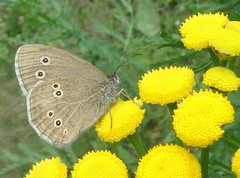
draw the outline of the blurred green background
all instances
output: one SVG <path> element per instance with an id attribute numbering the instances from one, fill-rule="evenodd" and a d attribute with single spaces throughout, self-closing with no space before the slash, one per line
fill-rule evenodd
<path id="1" fill-rule="evenodd" d="M 180 41 L 179 26 L 184 19 L 199 12 L 226 12 L 231 20 L 240 20 L 240 1 L 234 0 L 201 1 L 197 0 L 184 1 L 168 0 L 123 0 L 115 1 L 107 0 L 103 1 L 95 0 L 1 0 L 0 5 L 0 177 L 16 178 L 24 176 L 34 163 L 46 158 L 57 156 L 71 169 L 74 163 L 86 153 L 91 150 L 107 149 L 117 154 L 128 167 L 130 178 L 134 175 L 139 157 L 130 142 L 126 139 L 114 144 L 103 143 L 96 135 L 96 133 L 92 127 L 86 132 L 68 148 L 60 150 L 54 148 L 37 136 L 35 132 L 28 123 L 25 101 L 15 76 L 14 63 L 14 57 L 18 47 L 24 44 L 38 43 L 56 47 L 66 50 L 80 56 L 94 64 L 108 75 L 125 60 L 137 54 L 142 54 L 130 60 L 127 65 L 122 66 L 118 72 L 122 81 L 121 87 L 125 88 L 132 98 L 138 95 L 137 82 L 146 71 L 163 66 L 175 65 L 179 66 L 188 65 L 196 72 L 197 88 L 203 87 L 200 83 L 202 72 L 211 65 L 210 57 L 203 51 L 198 52 L 185 49 Z M 143 122 L 137 130 L 143 141 L 144 146 L 148 149 L 160 143 L 169 143 L 174 142 L 174 136 L 168 111 L 165 106 L 153 105 L 145 105 L 147 112 Z M 211 149 L 209 173 L 210 177 L 235 177 L 230 171 L 231 156 L 236 149 L 219 141 L 212 145 Z M 228 131 L 239 135 L 239 121 L 230 127 Z M 199 158 L 198 148 L 192 148 L 192 152 Z M 234 72 L 240 77 L 239 62 L 237 62 L 238 69 Z M 240 96 L 236 91 L 231 97 Z"/>

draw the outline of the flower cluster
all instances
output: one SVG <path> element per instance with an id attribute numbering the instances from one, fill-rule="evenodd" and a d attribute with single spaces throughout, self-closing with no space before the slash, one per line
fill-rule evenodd
<path id="1" fill-rule="evenodd" d="M 226 97 L 223 97 L 220 93 L 209 90 L 201 90 L 198 92 L 192 89 L 195 84 L 193 71 L 187 67 L 165 67 L 158 70 L 153 70 L 144 74 L 142 78 L 139 82 L 139 90 L 142 100 L 148 103 L 155 104 L 168 104 L 180 101 L 174 111 L 173 120 L 173 127 L 177 136 L 185 143 L 191 146 L 206 147 L 215 141 L 219 140 L 225 131 L 220 128 L 226 124 L 234 121 L 234 110 L 231 104 Z M 224 68 L 225 73 L 216 71 L 223 68 L 211 68 L 204 76 L 204 82 L 206 85 L 213 86 L 220 89 L 220 90 L 227 89 L 231 91 L 238 88 L 239 84 L 239 80 L 232 71 Z M 209 83 L 213 83 L 215 85 L 210 85 Z"/>
<path id="2" fill-rule="evenodd" d="M 199 13 L 199 14 L 188 18 L 183 23 L 180 28 L 180 32 L 183 37 L 182 41 L 187 48 L 190 49 L 201 50 L 209 47 L 219 56 L 223 59 L 230 59 L 233 57 L 240 55 L 240 42 L 239 44 L 240 38 L 240 23 L 236 21 L 230 21 L 227 16 L 221 13 L 217 13 L 213 14 L 211 13 L 203 14 Z"/>
<path id="3" fill-rule="evenodd" d="M 193 178 L 191 177 L 200 178 L 201 176 L 201 170 L 200 165 L 196 157 L 192 154 L 185 148 L 181 147 L 177 145 L 158 145 L 153 148 L 139 161 L 138 166 L 136 173 L 136 178 L 147 177 L 180 177 Z M 72 178 L 85 178 L 94 177 L 99 178 L 103 177 L 110 178 L 128 178 L 128 171 L 126 166 L 120 158 L 108 151 L 93 151 L 89 152 L 73 166 L 73 170 L 71 172 Z M 30 170 L 28 175 L 25 176 L 25 178 L 41 178 L 45 177 L 58 178 L 67 178 L 67 168 L 65 164 L 60 161 L 60 158 L 54 158 L 50 159 L 45 159 L 33 166 L 32 170 Z"/>
<path id="4" fill-rule="evenodd" d="M 72 178 L 76 178 L 103 177 L 113 178 L 117 177 L 122 178 L 128 178 L 127 169 L 124 163 L 114 154 L 108 151 L 97 151 L 95 152 L 91 151 L 93 152 L 88 152 L 83 158 L 78 160 L 78 163 L 75 164 L 73 170 L 71 171 L 72 177 Z M 54 158 L 50 159 L 45 159 L 33 166 L 32 170 L 30 170 L 28 175 L 25 176 L 25 178 L 42 178 L 46 177 L 53 178 L 67 178 L 67 168 L 65 164 L 60 161 L 60 158 Z"/>

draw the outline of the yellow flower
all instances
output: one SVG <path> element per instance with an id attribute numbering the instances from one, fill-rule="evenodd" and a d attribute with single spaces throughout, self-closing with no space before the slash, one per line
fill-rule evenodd
<path id="1" fill-rule="evenodd" d="M 25 178 L 61 178 L 67 178 L 67 169 L 66 165 L 61 162 L 59 157 L 56 158 L 48 159 L 43 160 L 35 165 L 34 164 L 32 170 L 30 170 L 28 175 L 25 176 Z"/>
<path id="2" fill-rule="evenodd" d="M 70 172 L 72 173 L 72 178 L 128 178 L 127 169 L 125 165 L 116 155 L 111 153 L 108 151 L 97 151 L 95 152 L 91 151 L 93 152 L 88 152 L 83 158 L 78 160 L 78 161 L 79 162 L 74 165 L 74 170 Z"/>
<path id="3" fill-rule="evenodd" d="M 240 178 L 240 149 L 238 149 L 235 153 L 232 159 L 232 171 L 236 174 L 238 178 Z"/>
<path id="4" fill-rule="evenodd" d="M 189 49 L 201 50 L 205 48 L 211 47 L 216 54 L 223 59 L 230 59 L 233 57 L 240 55 L 240 46 L 239 42 L 240 38 L 240 22 L 234 21 L 229 21 L 228 17 L 223 14 L 219 13 L 211 14 L 212 13 L 204 14 L 198 13 L 198 15 L 195 15 L 186 19 L 184 23 L 180 27 L 180 32 L 183 37 L 182 41 L 185 47 Z"/>
<path id="5" fill-rule="evenodd" d="M 225 29 L 229 29 L 234 30 L 238 32 L 240 32 L 240 22 L 238 21 L 229 21 L 224 27 Z"/>
<path id="6" fill-rule="evenodd" d="M 221 91 L 227 92 L 232 91 L 238 90 L 238 88 L 240 85 L 240 78 L 237 77 L 234 72 L 227 68 L 223 67 L 214 67 L 210 69 L 203 75 L 203 83 L 208 86 L 213 87 Z"/>
<path id="7" fill-rule="evenodd" d="M 176 102 L 187 96 L 192 89 L 192 88 L 195 84 L 194 75 L 194 73 L 190 68 L 186 67 L 174 67 L 170 66 L 169 68 L 165 67 L 166 68 L 159 68 L 159 70 L 153 70 L 148 72 L 143 75 L 142 79 L 141 79 L 138 84 L 140 97 L 144 100 L 142 101 L 153 104 L 160 104 L 162 105 Z"/>
<path id="8" fill-rule="evenodd" d="M 192 146 L 206 147 L 213 142 L 218 140 L 224 132 L 221 128 L 221 126 L 234 121 L 234 111 L 233 107 L 227 99 L 217 92 L 215 93 L 209 90 L 201 91 L 199 92 L 195 92 L 191 95 L 184 99 L 182 103 L 178 104 L 178 109 L 174 110 L 173 121 L 173 126 L 177 136 L 179 138 L 185 143 Z"/>
<path id="9" fill-rule="evenodd" d="M 129 135 L 133 134 L 140 123 L 141 123 L 144 116 L 145 110 L 140 108 L 140 107 L 144 103 L 140 100 L 134 99 L 133 101 L 129 100 L 128 101 L 124 101 L 119 98 L 116 103 L 110 109 L 110 113 L 108 112 L 94 125 L 95 129 L 96 130 L 98 135 L 103 141 L 108 142 L 117 142 L 121 140 L 122 138 L 126 138 Z"/>
<path id="10" fill-rule="evenodd" d="M 234 30 L 228 29 L 220 29 L 216 31 L 214 33 L 209 41 L 209 44 L 212 48 L 215 53 L 223 59 L 231 59 L 232 57 L 239 56 L 240 54 L 240 42 L 239 44 L 240 38 L 240 32 Z"/>
<path id="11" fill-rule="evenodd" d="M 192 178 L 200 178 L 201 176 L 201 170 L 200 165 L 198 161 L 194 155 L 189 152 L 190 151 L 186 149 L 177 145 L 169 145 L 161 146 L 163 145 L 158 145 L 153 148 L 140 160 L 137 171 L 136 172 L 136 178 L 173 178 L 177 177 Z"/>
<path id="12" fill-rule="evenodd" d="M 198 13 L 198 15 L 194 15 L 185 20 L 185 21 L 180 28 L 180 32 L 183 37 L 182 42 L 183 42 L 185 47 L 189 49 L 201 50 L 209 47 L 209 40 L 214 33 L 218 30 L 223 28 L 226 23 L 228 23 L 229 19 L 223 14 L 219 13 L 211 14 L 212 13 L 204 14 Z"/>

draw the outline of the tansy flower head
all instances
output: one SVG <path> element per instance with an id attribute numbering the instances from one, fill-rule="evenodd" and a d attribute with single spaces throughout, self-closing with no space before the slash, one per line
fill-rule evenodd
<path id="1" fill-rule="evenodd" d="M 173 121 L 173 126 L 177 136 L 179 138 L 185 143 L 192 146 L 206 147 L 213 142 L 218 140 L 225 131 L 220 128 L 225 124 L 233 122 L 234 118 L 234 111 L 232 106 L 228 100 L 219 93 L 215 93 L 209 90 L 203 91 L 202 90 L 199 92 L 195 92 L 191 95 L 184 99 L 182 103 L 178 104 L 178 109 L 174 110 Z"/>
<path id="2" fill-rule="evenodd" d="M 70 172 L 72 173 L 72 178 L 128 178 L 127 169 L 125 165 L 116 155 L 111 153 L 108 151 L 99 151 L 95 152 L 91 151 L 93 152 L 88 152 L 83 158 L 78 160 L 78 163 L 74 165 L 74 170 Z"/>
<path id="3" fill-rule="evenodd" d="M 232 171 L 236 174 L 238 178 L 240 177 L 240 149 L 238 149 L 235 153 L 232 159 Z"/>
<path id="4" fill-rule="evenodd" d="M 43 160 L 35 165 L 34 164 L 32 170 L 30 170 L 28 175 L 25 176 L 25 178 L 43 178 L 47 177 L 52 178 L 67 178 L 67 169 L 66 165 L 61 162 L 60 159 L 61 158 L 56 157 L 58 158 L 46 159 Z"/>
<path id="5" fill-rule="evenodd" d="M 240 85 L 240 78 L 237 77 L 233 71 L 227 68 L 223 67 L 214 67 L 210 69 L 203 75 L 203 83 L 208 86 L 213 87 L 221 91 L 228 92 L 237 90 Z"/>
<path id="6" fill-rule="evenodd" d="M 230 21 L 223 27 L 226 29 L 230 29 L 235 31 L 240 32 L 240 22 L 238 21 Z"/>
<path id="7" fill-rule="evenodd" d="M 240 54 L 240 42 L 239 44 L 240 38 L 240 32 L 238 31 L 233 30 L 229 29 L 220 29 L 216 31 L 215 32 L 212 36 L 209 41 L 209 44 L 212 48 L 215 53 L 223 59 L 231 59 L 232 57 L 239 56 Z"/>
<path id="8" fill-rule="evenodd" d="M 172 67 L 159 68 L 159 70 L 153 70 L 150 72 L 145 73 L 142 78 L 138 84 L 140 97 L 144 100 L 142 101 L 153 104 L 160 104 L 162 105 L 176 102 L 187 96 L 192 89 L 192 88 L 195 84 L 194 75 L 194 73 L 190 68 L 186 67 L 174 67 L 170 66 Z"/>
<path id="9" fill-rule="evenodd" d="M 169 145 L 161 146 L 163 145 L 158 145 L 153 148 L 140 160 L 137 171 L 136 172 L 136 178 L 173 178 L 177 177 L 192 178 L 200 178 L 201 176 L 201 170 L 200 165 L 198 161 L 194 155 L 189 152 L 190 151 L 182 147 L 175 145 Z"/>
<path id="10" fill-rule="evenodd" d="M 215 31 L 220 29 L 229 21 L 227 17 L 227 16 L 224 15 L 220 13 L 210 14 L 212 13 L 204 14 L 198 13 L 198 15 L 194 15 L 185 20 L 185 21 L 180 28 L 180 32 L 183 37 L 182 41 L 184 44 L 184 46 L 190 49 L 201 50 L 209 47 L 209 40 Z"/>
<path id="11" fill-rule="evenodd" d="M 144 117 L 145 110 L 140 108 L 139 106 L 142 106 L 143 102 L 140 100 L 134 99 L 132 102 L 131 100 L 125 101 L 118 99 L 116 103 L 110 108 L 110 113 L 108 112 L 96 123 L 94 127 L 97 132 L 98 135 L 103 141 L 108 142 L 117 142 L 121 140 L 122 138 L 126 138 L 129 135 L 134 133 L 136 129 L 142 121 Z"/>

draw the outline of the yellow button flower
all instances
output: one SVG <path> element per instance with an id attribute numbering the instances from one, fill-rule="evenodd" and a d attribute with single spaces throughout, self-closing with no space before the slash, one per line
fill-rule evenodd
<path id="1" fill-rule="evenodd" d="M 190 151 L 186 149 L 177 145 L 169 145 L 161 146 L 163 145 L 158 145 L 153 148 L 140 160 L 136 173 L 136 178 L 174 178 L 178 177 L 191 178 L 200 178 L 201 176 L 201 170 L 200 165 L 198 161 L 194 155 L 189 152 Z"/>
<path id="2" fill-rule="evenodd" d="M 30 170 L 28 175 L 25 176 L 25 178 L 48 178 L 46 177 L 53 178 L 67 178 L 67 169 L 66 165 L 61 162 L 60 159 L 61 158 L 56 157 L 58 158 L 46 159 L 43 160 L 35 165 L 34 164 L 32 170 Z"/>
<path id="3" fill-rule="evenodd" d="M 238 32 L 240 32 L 240 22 L 238 21 L 229 21 L 224 27 L 225 29 L 229 29 L 234 30 Z"/>
<path id="4" fill-rule="evenodd" d="M 140 97 L 142 98 L 144 102 L 154 104 L 158 104 L 162 105 L 176 102 L 187 96 L 192 89 L 192 88 L 195 84 L 194 75 L 194 73 L 190 68 L 186 67 L 174 67 L 170 66 L 172 67 L 159 68 L 159 70 L 153 70 L 148 72 L 144 74 L 138 84 Z"/>
<path id="5" fill-rule="evenodd" d="M 234 111 L 233 107 L 227 99 L 217 92 L 215 93 L 210 90 L 201 91 L 199 92 L 195 92 L 189 96 L 181 102 L 176 110 L 174 110 L 173 121 L 173 126 L 177 136 L 179 138 L 185 143 L 191 146 L 206 147 L 223 136 L 224 130 L 221 129 L 221 126 L 234 121 Z"/>
<path id="6" fill-rule="evenodd" d="M 185 20 L 185 21 L 180 28 L 180 32 L 183 37 L 182 42 L 183 42 L 185 47 L 189 49 L 201 50 L 209 47 L 209 40 L 216 30 L 222 29 L 226 23 L 227 24 L 230 20 L 224 14 L 218 13 L 213 14 L 209 13 L 205 14 L 198 13 L 198 15 L 194 15 Z"/>
<path id="7" fill-rule="evenodd" d="M 237 176 L 237 178 L 240 178 L 240 149 L 238 149 L 235 153 L 232 159 L 232 170 Z"/>
<path id="8" fill-rule="evenodd" d="M 240 85 L 240 78 L 237 77 L 233 71 L 227 68 L 223 67 L 214 67 L 210 69 L 206 71 L 206 72 L 203 76 L 203 83 L 208 86 L 213 87 L 221 91 L 227 92 L 232 91 L 236 91 Z"/>
<path id="9" fill-rule="evenodd" d="M 220 29 L 216 31 L 214 33 L 209 41 L 209 44 L 212 48 L 215 53 L 223 59 L 231 59 L 232 57 L 239 56 L 240 54 L 240 42 L 239 44 L 240 38 L 240 32 L 234 30 L 228 29 Z"/>
<path id="10" fill-rule="evenodd" d="M 131 100 L 125 101 L 118 99 L 116 103 L 110 108 L 110 113 L 108 112 L 94 125 L 95 129 L 96 130 L 98 135 L 103 141 L 108 142 L 117 142 L 121 140 L 122 138 L 126 138 L 129 135 L 133 134 L 142 121 L 144 117 L 145 110 L 140 108 L 140 107 L 144 103 L 140 100 L 134 99 L 132 102 Z"/>
<path id="11" fill-rule="evenodd" d="M 83 158 L 78 160 L 78 163 L 74 165 L 74 170 L 70 172 L 72 173 L 72 178 L 128 178 L 127 169 L 125 165 L 116 155 L 111 153 L 108 151 L 97 151 L 95 152 L 91 151 L 93 152 L 88 152 Z"/>

